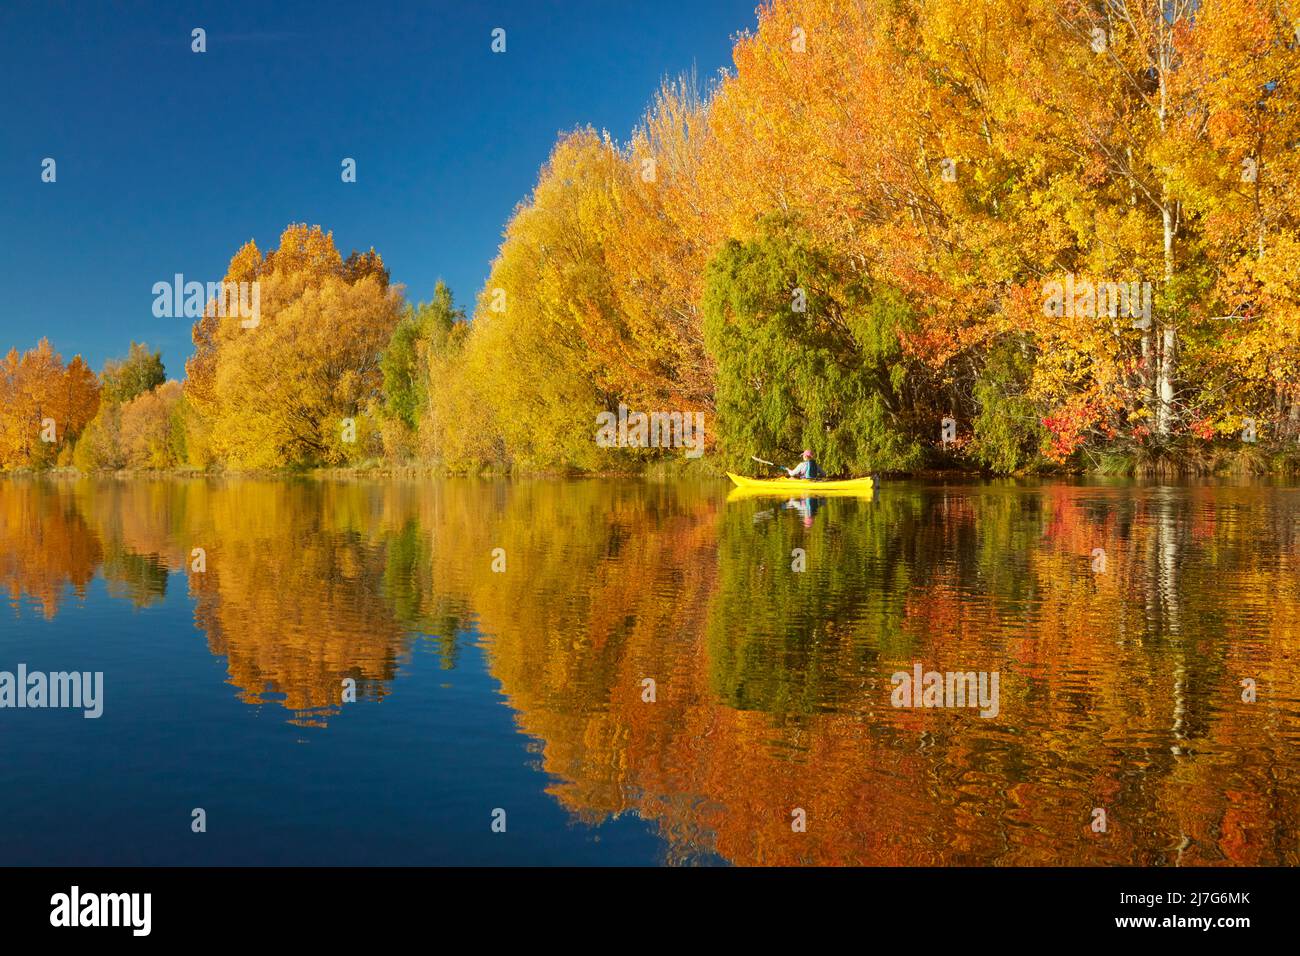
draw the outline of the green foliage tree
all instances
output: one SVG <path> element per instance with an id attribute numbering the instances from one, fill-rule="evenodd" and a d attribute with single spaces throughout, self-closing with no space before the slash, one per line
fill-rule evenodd
<path id="1" fill-rule="evenodd" d="M 969 452 L 972 458 L 982 466 L 998 473 L 1011 473 L 1023 470 L 1037 462 L 1046 434 L 1035 403 L 1023 393 L 1034 368 L 1028 350 L 1017 340 L 1008 338 L 990 352 L 984 368 L 974 384 L 974 397 L 978 410 L 974 423 L 974 436 Z"/>
<path id="2" fill-rule="evenodd" d="M 108 360 L 102 372 L 102 399 L 109 403 L 124 404 L 164 383 L 166 378 L 160 351 L 150 351 L 147 344 L 131 341 L 127 358 L 120 360 Z"/>
<path id="3" fill-rule="evenodd" d="M 908 308 L 887 290 L 872 287 L 810 242 L 796 222 L 769 216 L 751 242 L 728 241 L 710 263 L 706 277 L 703 309 L 705 344 L 717 367 L 718 444 L 728 464 L 740 465 L 753 453 L 793 460 L 804 446 L 812 449 L 828 473 L 914 468 L 921 461 L 921 448 L 900 417 L 899 391 L 908 371 L 898 335 L 912 325 Z"/>
<path id="4" fill-rule="evenodd" d="M 441 349 L 456 322 L 465 322 L 465 311 L 455 306 L 451 289 L 440 279 L 436 284 L 432 301 L 408 306 L 381 359 L 385 397 L 384 410 L 389 417 L 399 421 L 412 431 L 416 429 L 428 403 L 429 355 Z"/>

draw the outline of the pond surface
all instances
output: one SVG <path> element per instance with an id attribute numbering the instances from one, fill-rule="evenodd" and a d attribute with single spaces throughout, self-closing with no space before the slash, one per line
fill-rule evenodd
<path id="1" fill-rule="evenodd" d="M 1159 864 L 1300 864 L 1300 489 L 1259 485 L 893 483 L 870 498 L 728 500 L 723 484 L 590 481 L 40 480 L 0 479 L 0 672 L 103 672 L 102 716 L 87 720 L 78 709 L 0 707 L 0 864 Z M 936 672 L 998 680 L 994 708 L 943 697 L 902 700 L 902 677 Z"/>

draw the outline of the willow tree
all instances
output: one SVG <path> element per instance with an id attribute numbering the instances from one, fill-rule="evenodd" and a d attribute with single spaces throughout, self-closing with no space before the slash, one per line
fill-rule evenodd
<path id="1" fill-rule="evenodd" d="M 908 307 L 889 291 L 848 275 L 831 255 L 811 244 L 796 224 L 781 218 L 770 218 L 761 223 L 759 235 L 748 242 L 728 241 L 709 266 L 703 307 L 705 340 L 717 367 L 718 444 L 726 461 L 738 465 L 753 454 L 794 459 L 802 448 L 812 448 L 825 469 L 831 473 L 910 468 L 920 463 L 921 449 L 905 422 L 900 394 L 908 373 L 899 338 L 912 322 Z"/>

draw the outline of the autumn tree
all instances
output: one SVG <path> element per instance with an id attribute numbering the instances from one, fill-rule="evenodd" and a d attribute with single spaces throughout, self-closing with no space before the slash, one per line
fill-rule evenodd
<path id="1" fill-rule="evenodd" d="M 121 445 L 122 404 L 105 402 L 101 406 L 78 440 L 73 453 L 73 463 L 78 470 L 84 473 L 119 470 L 126 466 L 127 460 Z"/>
<path id="2" fill-rule="evenodd" d="M 99 384 L 80 355 L 66 365 L 47 339 L 42 339 L 36 347 L 21 355 L 12 349 L 0 364 L 0 468 L 47 467 L 56 463 L 61 451 L 69 447 L 95 414 L 99 403 Z"/>
<path id="3" fill-rule="evenodd" d="M 707 263 L 723 236 L 705 217 L 705 199 L 700 194 L 699 170 L 710 148 L 707 102 L 693 74 L 662 83 L 627 145 L 622 148 L 622 168 L 618 170 L 611 211 L 615 226 L 605 234 L 601 252 L 616 302 L 617 323 L 608 325 L 603 352 L 612 367 L 619 395 L 633 406 L 713 411 L 714 368 L 703 344 L 699 305 Z"/>
<path id="4" fill-rule="evenodd" d="M 250 242 L 232 260 L 226 281 L 258 282 L 260 314 L 254 320 L 210 307 L 194 327 L 195 355 L 187 365 L 186 391 L 203 425 L 202 441 L 213 458 L 235 468 L 260 468 L 312 463 L 335 464 L 358 460 L 377 451 L 376 411 L 381 401 L 382 373 L 379 360 L 401 315 L 401 292 L 390 287 L 387 271 L 374 251 L 342 259 L 331 236 L 317 227 L 293 224 L 282 233 L 279 247 L 263 257 Z"/>
<path id="5" fill-rule="evenodd" d="M 139 395 L 122 406 L 119 439 L 122 455 L 128 467 L 140 469 L 162 469 L 185 463 L 177 458 L 177 451 L 184 447 L 173 435 L 173 429 L 181 426 L 175 414 L 177 406 L 184 398 L 181 383 L 172 380 Z"/>
<path id="6" fill-rule="evenodd" d="M 1179 146 L 1176 184 L 1186 219 L 1196 224 L 1207 260 L 1213 264 L 1213 284 L 1186 331 L 1186 369 L 1195 386 L 1194 411 L 1206 434 L 1236 432 L 1245 416 L 1253 417 L 1275 437 L 1293 439 L 1300 427 L 1300 285 L 1293 267 L 1300 248 L 1300 156 L 1294 146 L 1300 139 L 1300 51 L 1295 34 L 1300 7 L 1257 0 L 1208 0 L 1197 5 L 1194 27 L 1180 35 L 1181 68 L 1173 80 L 1177 99 L 1196 104 L 1191 113 L 1173 115 Z"/>
<path id="7" fill-rule="evenodd" d="M 491 420 L 473 416 L 480 431 L 474 445 L 523 468 L 596 467 L 600 457 L 594 441 L 596 412 L 617 403 L 618 373 L 608 356 L 621 342 L 614 294 L 603 256 L 603 239 L 614 226 L 610 214 L 614 186 L 622 172 L 622 162 L 612 143 L 588 129 L 564 137 L 556 146 L 531 197 L 516 209 L 479 301 L 454 382 L 430 380 L 430 389 L 471 389 Z"/>

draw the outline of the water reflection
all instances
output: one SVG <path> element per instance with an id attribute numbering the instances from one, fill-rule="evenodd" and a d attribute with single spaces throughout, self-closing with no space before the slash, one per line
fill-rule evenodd
<path id="1" fill-rule="evenodd" d="M 247 704 L 282 708 L 285 719 L 331 732 L 343 678 L 354 678 L 363 705 L 392 693 L 394 677 L 420 644 L 432 651 L 413 666 L 457 668 L 468 632 L 483 635 L 489 669 L 523 733 L 537 739 L 551 794 L 579 820 L 595 822 L 630 811 L 657 823 L 670 863 L 716 855 L 741 864 L 1295 864 L 1300 696 L 1294 664 L 1300 630 L 1299 494 L 1285 489 L 988 484 L 888 486 L 874 497 L 727 501 L 718 486 L 632 482 L 0 481 L 0 581 L 11 598 L 53 618 L 100 574 L 127 614 L 184 585 L 210 652 L 224 659 L 230 684 Z M 920 663 L 927 669 L 1001 672 L 1000 712 L 991 720 L 970 711 L 891 708 L 889 675 Z M 1095 807 L 1107 810 L 1108 833 L 1091 832 Z M 791 832 L 792 809 L 807 811 L 807 833 Z M 1241 700 L 1246 678 L 1260 687 L 1254 704 Z M 206 572 L 191 567 L 193 548 L 206 552 Z M 506 572 L 492 570 L 496 548 L 504 549 Z"/>

